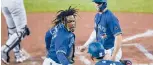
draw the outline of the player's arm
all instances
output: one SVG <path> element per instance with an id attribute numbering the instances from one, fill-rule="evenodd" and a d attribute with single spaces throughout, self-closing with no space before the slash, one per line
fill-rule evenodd
<path id="1" fill-rule="evenodd" d="M 55 37 L 59 39 L 56 39 L 55 50 L 56 50 L 56 54 L 58 59 L 62 65 L 66 65 L 70 64 L 70 63 L 67 57 L 66 56 L 66 55 L 68 51 L 67 52 L 68 46 L 69 45 L 67 39 L 63 39 L 63 37 L 61 40 L 61 37 Z M 59 40 L 60 40 L 60 41 L 59 42 Z"/>
<path id="2" fill-rule="evenodd" d="M 59 60 L 62 65 L 66 65 L 70 64 L 70 63 L 67 57 L 66 57 L 64 52 L 58 52 L 57 55 L 58 60 Z"/>
<path id="3" fill-rule="evenodd" d="M 48 33 L 47 31 L 45 37 L 46 49 L 49 50 L 50 48 L 51 40 L 52 36 L 49 30 Z"/>
<path id="4" fill-rule="evenodd" d="M 86 47 L 88 47 L 89 44 L 93 42 L 96 38 L 96 33 L 95 28 L 86 42 L 83 46 L 79 46 L 78 48 L 82 53 L 84 51 Z"/>
<path id="5" fill-rule="evenodd" d="M 112 56 L 111 60 L 112 59 L 114 62 L 116 57 L 116 56 L 118 52 L 121 47 L 122 43 L 121 44 L 122 40 L 122 35 L 120 34 L 116 35 L 115 37 L 114 50 Z"/>
<path id="6" fill-rule="evenodd" d="M 93 42 L 96 38 L 96 33 L 95 29 L 94 29 L 89 38 L 83 46 L 86 47 L 88 47 L 89 44 Z"/>
<path id="7" fill-rule="evenodd" d="M 114 45 L 114 50 L 112 54 L 111 60 L 115 61 L 116 56 L 118 52 L 121 47 L 122 43 L 121 44 L 122 38 L 122 33 L 119 23 L 118 19 L 116 17 L 112 17 L 108 23 L 110 29 L 115 38 Z"/>

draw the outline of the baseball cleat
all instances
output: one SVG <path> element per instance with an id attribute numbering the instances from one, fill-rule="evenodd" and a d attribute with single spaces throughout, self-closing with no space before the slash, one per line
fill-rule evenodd
<path id="1" fill-rule="evenodd" d="M 8 53 L 3 52 L 2 50 L 1 53 L 1 59 L 3 63 L 8 64 L 9 64 L 10 60 L 10 58 L 8 54 Z"/>
<path id="2" fill-rule="evenodd" d="M 28 59 L 29 58 L 25 55 L 26 54 L 22 52 L 22 50 L 18 53 L 20 54 L 15 57 L 16 59 L 17 64 L 18 63 L 22 63 L 24 61 Z"/>
<path id="3" fill-rule="evenodd" d="M 22 63 L 23 61 L 23 59 L 21 58 L 16 58 L 16 63 Z"/>

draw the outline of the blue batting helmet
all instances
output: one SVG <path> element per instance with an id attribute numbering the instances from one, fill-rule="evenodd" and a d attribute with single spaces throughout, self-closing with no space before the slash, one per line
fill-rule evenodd
<path id="1" fill-rule="evenodd" d="M 88 51 L 89 54 L 93 56 L 91 57 L 100 58 L 98 57 L 103 57 L 105 54 L 105 50 L 102 44 L 98 42 L 91 42 L 93 43 L 89 44 Z"/>

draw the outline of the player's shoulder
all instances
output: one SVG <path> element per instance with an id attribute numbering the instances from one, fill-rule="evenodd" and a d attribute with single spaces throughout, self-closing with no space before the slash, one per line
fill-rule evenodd
<path id="1" fill-rule="evenodd" d="M 117 19 L 116 15 L 112 12 L 109 10 L 110 17 L 116 19 Z"/>

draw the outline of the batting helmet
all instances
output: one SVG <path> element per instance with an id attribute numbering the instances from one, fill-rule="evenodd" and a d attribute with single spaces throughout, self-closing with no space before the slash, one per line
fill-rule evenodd
<path id="1" fill-rule="evenodd" d="M 99 58 L 104 56 L 105 55 L 105 51 L 103 45 L 101 43 L 97 42 L 91 42 L 93 43 L 89 44 L 88 51 L 88 53 L 92 55 L 92 57 Z"/>

